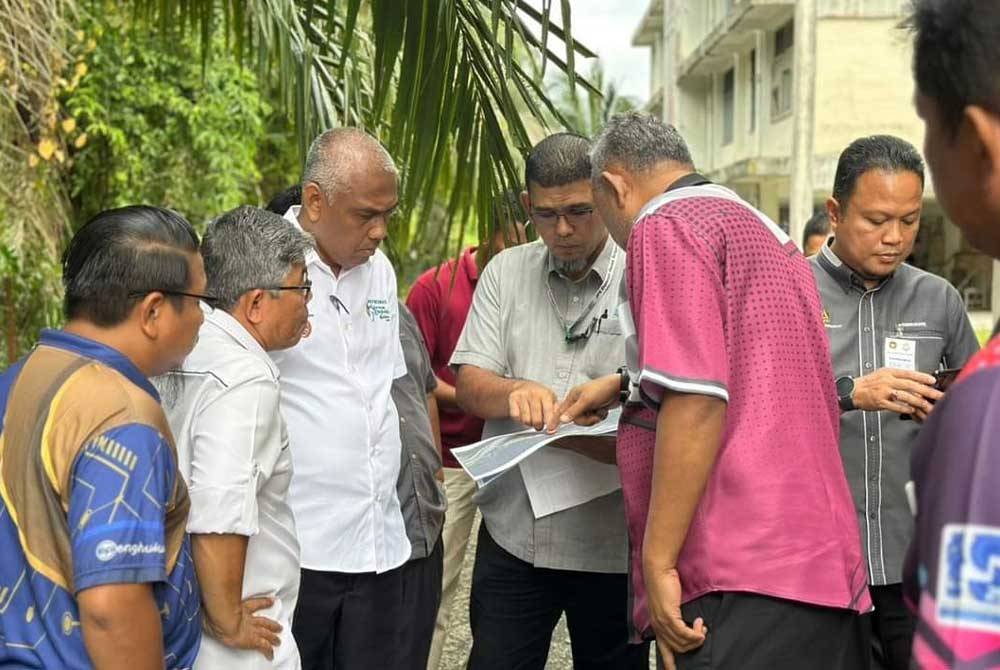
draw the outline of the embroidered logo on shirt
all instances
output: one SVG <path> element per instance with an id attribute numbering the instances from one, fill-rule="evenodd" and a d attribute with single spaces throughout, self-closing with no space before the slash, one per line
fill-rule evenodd
<path id="1" fill-rule="evenodd" d="M 939 559 L 936 607 L 938 622 L 961 628 L 1000 633 L 1000 528 L 978 525 L 948 524 L 943 528 Z"/>
<path id="2" fill-rule="evenodd" d="M 372 322 L 379 321 L 385 321 L 387 322 L 391 320 L 392 314 L 388 301 L 384 299 L 368 299 L 366 305 L 366 313 Z"/>

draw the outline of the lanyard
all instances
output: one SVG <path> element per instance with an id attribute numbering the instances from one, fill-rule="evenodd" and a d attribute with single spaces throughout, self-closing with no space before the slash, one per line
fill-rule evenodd
<path id="1" fill-rule="evenodd" d="M 612 250 L 607 270 L 603 282 L 590 302 L 573 323 L 567 326 L 564 316 L 558 306 L 547 277 L 546 282 L 548 297 L 564 331 L 564 336 L 567 342 L 575 341 L 574 331 L 589 315 L 610 287 L 614 276 L 614 272 L 618 259 L 619 249 L 616 244 Z M 614 244 L 612 240 L 608 239 L 605 244 Z M 590 335 L 589 331 L 586 336 Z"/>

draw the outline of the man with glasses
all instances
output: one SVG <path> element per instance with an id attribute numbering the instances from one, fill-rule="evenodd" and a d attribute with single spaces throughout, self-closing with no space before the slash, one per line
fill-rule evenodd
<path id="1" fill-rule="evenodd" d="M 457 368 L 457 401 L 465 410 L 486 420 L 483 437 L 522 430 L 527 426 L 539 430 L 551 423 L 558 400 L 574 385 L 612 372 L 625 362 L 625 352 L 615 308 L 625 259 L 594 210 L 590 181 L 589 140 L 565 133 L 551 136 L 534 147 L 527 160 L 524 204 L 541 241 L 504 250 L 486 267 L 477 284 L 469 317 L 450 363 Z M 473 638 L 470 669 L 544 668 L 554 628 L 561 615 L 566 614 L 576 668 L 648 668 L 648 647 L 628 645 L 627 620 L 626 542 L 623 505 L 615 466 L 595 462 L 568 449 L 545 448 L 478 492 L 475 498 L 483 515 L 474 570 L 470 612 Z M 560 505 L 551 505 L 543 498 L 558 489 Z"/>
<path id="2" fill-rule="evenodd" d="M 299 550 L 292 510 L 286 498 L 293 471 L 287 431 L 279 410 L 279 371 L 266 352 L 291 348 L 308 332 L 307 307 L 312 287 L 306 273 L 305 256 L 314 247 L 310 236 L 276 214 L 245 205 L 221 216 L 208 227 L 201 249 L 215 310 L 206 315 L 197 346 L 181 367 L 156 381 L 177 444 L 180 470 L 190 491 L 191 507 L 187 528 L 191 536 L 195 566 L 201 584 L 206 634 L 194 668 L 300 668 L 299 655 L 291 633 L 291 623 L 299 588 Z"/>
<path id="3" fill-rule="evenodd" d="M 396 489 L 401 460 L 399 416 L 391 397 L 392 380 L 407 374 L 400 338 L 396 276 L 386 256 L 377 248 L 387 235 L 389 220 L 398 203 L 398 173 L 390 156 L 376 139 L 355 128 L 339 128 L 322 133 L 311 145 L 303 171 L 301 205 L 291 207 L 284 217 L 314 237 L 317 248 L 305 256 L 315 298 L 310 304 L 312 335 L 292 348 L 271 354 L 281 375 L 281 408 L 287 422 L 295 469 L 289 493 L 301 547 L 301 587 L 292 630 L 305 668 L 396 668 L 405 665 L 409 636 L 416 634 L 411 612 L 404 605 L 404 565 L 412 553 Z"/>
<path id="4" fill-rule="evenodd" d="M 203 317 L 197 299 L 205 297 L 205 275 L 194 230 L 179 214 L 154 207 L 134 206 L 102 212 L 82 227 L 71 241 L 63 262 L 65 327 L 43 332 L 36 348 L 0 376 L 0 617 L 0 666 L 24 668 L 191 668 L 202 638 L 198 587 L 185 528 L 189 505 L 188 491 L 178 472 L 176 452 L 157 392 L 148 379 L 179 365 L 193 348 Z"/>

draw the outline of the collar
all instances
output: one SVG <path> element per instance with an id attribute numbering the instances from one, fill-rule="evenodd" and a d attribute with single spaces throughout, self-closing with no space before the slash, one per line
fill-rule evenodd
<path id="1" fill-rule="evenodd" d="M 258 342 L 237 319 L 223 310 L 217 309 L 211 313 L 205 315 L 204 319 L 206 324 L 210 324 L 222 331 L 247 351 L 267 364 L 275 379 L 279 378 L 279 371 L 278 367 Z"/>
<path id="2" fill-rule="evenodd" d="M 832 250 L 832 237 L 821 249 L 816 258 L 818 263 L 837 283 L 845 292 L 849 292 L 853 289 L 864 293 L 870 290 L 865 286 L 864 279 L 837 256 Z M 879 289 L 895 275 L 890 275 L 879 282 L 875 289 Z"/>
<path id="3" fill-rule="evenodd" d="M 601 281 L 605 280 L 607 276 L 611 260 L 618 248 L 609 235 L 606 239 L 603 247 L 600 253 L 593 263 L 588 271 L 580 281 L 586 278 L 592 272 L 596 274 Z M 559 274 L 555 266 L 555 260 L 553 255 L 546 248 L 546 263 L 548 274 Z"/>
<path id="4" fill-rule="evenodd" d="M 682 188 L 703 185 L 712 183 L 711 180 L 696 172 L 692 172 L 676 180 L 667 187 L 664 192 L 670 192 Z"/>
<path id="5" fill-rule="evenodd" d="M 78 335 L 61 330 L 43 329 L 38 342 L 38 346 L 47 346 L 68 351 L 97 362 L 115 370 L 124 376 L 132 383 L 145 391 L 159 403 L 161 398 L 149 380 L 128 357 L 112 347 Z"/>
<path id="6" fill-rule="evenodd" d="M 477 247 L 470 247 L 462 256 L 460 260 L 465 272 L 471 281 L 474 282 L 478 281 L 479 275 L 479 270 L 476 261 Z"/>

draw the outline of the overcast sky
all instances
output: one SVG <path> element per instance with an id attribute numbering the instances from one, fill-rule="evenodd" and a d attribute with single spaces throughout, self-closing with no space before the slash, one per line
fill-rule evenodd
<path id="1" fill-rule="evenodd" d="M 648 5 L 650 0 L 571 0 L 572 17 L 572 31 L 575 38 L 597 53 L 602 61 L 608 78 L 618 84 L 620 92 L 645 102 L 649 95 L 649 63 L 650 53 L 648 48 L 633 48 L 631 44 L 632 38 Z M 562 23 L 559 0 L 553 0 L 552 17 L 555 22 Z M 532 0 L 533 4 L 541 6 L 540 0 Z M 588 64 L 581 68 L 585 73 L 589 68 Z"/>

